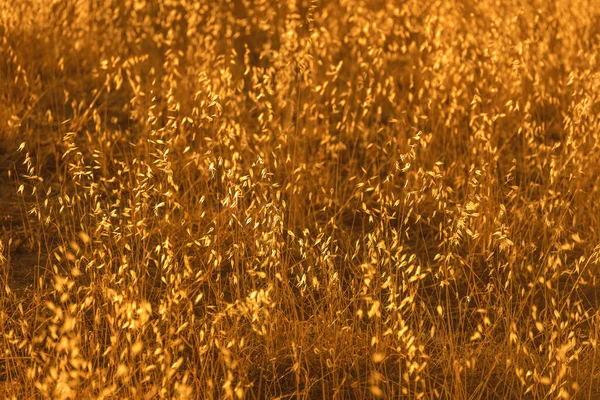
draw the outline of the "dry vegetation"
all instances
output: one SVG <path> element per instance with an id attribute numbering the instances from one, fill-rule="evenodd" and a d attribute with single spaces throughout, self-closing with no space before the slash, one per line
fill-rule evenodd
<path id="1" fill-rule="evenodd" d="M 3 398 L 78 398 L 513 399 L 600 398 L 600 181 L 600 5 L 597 0 L 442 0 L 202 1 L 180 0 L 4 0 L 0 2 L 0 393 Z"/>

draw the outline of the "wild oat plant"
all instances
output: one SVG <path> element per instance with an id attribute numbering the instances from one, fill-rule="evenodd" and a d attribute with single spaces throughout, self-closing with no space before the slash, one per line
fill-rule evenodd
<path id="1" fill-rule="evenodd" d="M 9 399 L 600 399 L 600 3 L 596 0 L 218 0 L 0 0 L 0 396 Z"/>

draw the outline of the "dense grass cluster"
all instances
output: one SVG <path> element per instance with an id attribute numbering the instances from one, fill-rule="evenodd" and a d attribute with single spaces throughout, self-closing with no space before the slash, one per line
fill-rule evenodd
<path id="1" fill-rule="evenodd" d="M 0 395 L 9 399 L 44 398 L 353 399 L 357 398 L 456 399 L 600 399 L 600 4 L 595 0 L 318 0 L 160 0 L 1 0 L 0 15 Z"/>

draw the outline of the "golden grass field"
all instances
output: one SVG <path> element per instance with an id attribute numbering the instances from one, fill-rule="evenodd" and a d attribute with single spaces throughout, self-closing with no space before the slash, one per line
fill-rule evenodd
<path id="1" fill-rule="evenodd" d="M 16 399 L 600 399 L 600 2 L 596 0 L 221 0 L 0 0 L 0 397 Z"/>

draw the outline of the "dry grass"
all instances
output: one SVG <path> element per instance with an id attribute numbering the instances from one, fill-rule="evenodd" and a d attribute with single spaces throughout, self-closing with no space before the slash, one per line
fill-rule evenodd
<path id="1" fill-rule="evenodd" d="M 4 0 L 0 2 L 0 280 L 0 393 L 5 398 L 136 398 L 354 399 L 358 398 L 455 399 L 600 399 L 600 280 L 600 4 L 595 0 L 412 0 L 401 2 L 374 0 L 282 1 L 88 0 Z"/>

